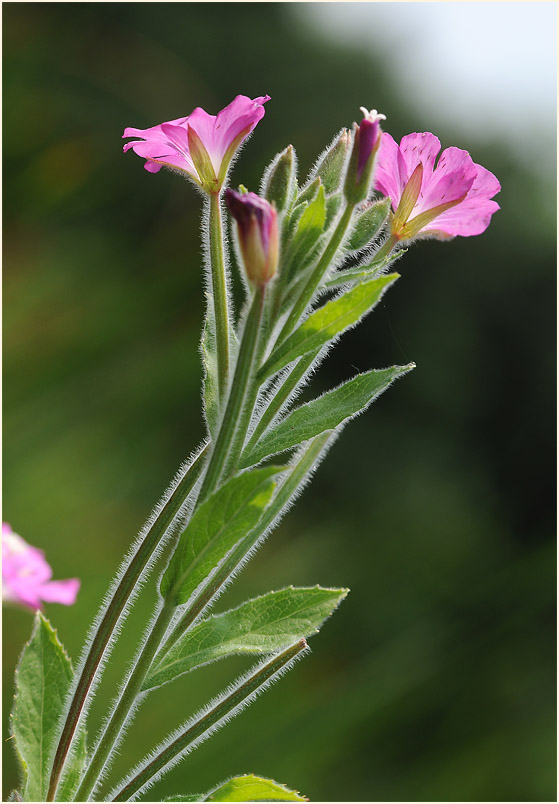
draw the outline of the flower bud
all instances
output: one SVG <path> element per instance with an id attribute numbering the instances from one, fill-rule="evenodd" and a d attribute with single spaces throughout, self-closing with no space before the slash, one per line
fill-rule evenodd
<path id="1" fill-rule="evenodd" d="M 279 248 L 278 226 L 276 209 L 269 203 L 254 193 L 250 192 L 242 194 L 228 188 L 225 193 L 226 204 L 237 225 L 238 239 L 246 274 L 251 283 L 258 285 L 265 285 L 273 278 L 277 271 Z"/>
<path id="2" fill-rule="evenodd" d="M 320 177 L 325 190 L 326 194 L 330 194 L 336 191 L 340 187 L 348 153 L 351 147 L 352 139 L 351 132 L 344 127 L 320 156 L 311 174 L 312 177 Z"/>
<path id="3" fill-rule="evenodd" d="M 371 189 L 375 159 L 381 140 L 381 132 L 379 121 L 386 118 L 375 110 L 368 111 L 365 107 L 360 107 L 364 117 L 360 125 L 354 124 L 354 140 L 344 190 L 347 200 L 351 203 L 356 204 L 366 199 Z"/>
<path id="4" fill-rule="evenodd" d="M 277 155 L 265 173 L 262 184 L 262 193 L 269 202 L 274 204 L 279 213 L 291 205 L 296 190 L 296 158 L 293 146 L 289 145 L 286 149 Z"/>

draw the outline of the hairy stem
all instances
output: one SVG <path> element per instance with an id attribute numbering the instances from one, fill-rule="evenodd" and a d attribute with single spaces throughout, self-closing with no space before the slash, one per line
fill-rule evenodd
<path id="1" fill-rule="evenodd" d="M 143 787 L 160 774 L 167 766 L 210 734 L 226 720 L 238 713 L 253 697 L 279 673 L 292 663 L 307 647 L 307 641 L 303 639 L 275 656 L 238 684 L 235 689 L 189 726 L 136 774 L 115 796 L 111 801 L 128 801 Z"/>
<path id="2" fill-rule="evenodd" d="M 66 717 L 53 762 L 47 797 L 47 801 L 55 801 L 56 791 L 73 738 L 91 688 L 99 670 L 100 663 L 128 600 L 152 555 L 182 507 L 200 476 L 209 449 L 207 445 L 195 459 L 151 526 L 132 558 L 109 603 L 93 639 L 78 680 Z"/>
<path id="3" fill-rule="evenodd" d="M 251 383 L 265 295 L 265 286 L 259 286 L 255 290 L 250 310 L 246 320 L 233 380 L 226 408 L 223 415 L 219 431 L 200 492 L 197 504 L 201 503 L 214 491 L 222 476 L 230 455 L 232 446 L 240 431 L 243 438 L 242 425 L 246 418 L 245 409 L 249 384 Z"/>
<path id="4" fill-rule="evenodd" d="M 220 194 L 216 193 L 209 196 L 209 245 L 215 324 L 219 399 L 222 404 L 228 389 L 230 353 L 229 342 L 229 312 L 228 295 L 223 243 L 223 235 Z"/>
<path id="5" fill-rule="evenodd" d="M 175 610 L 174 604 L 164 603 L 140 654 L 112 715 L 106 726 L 93 756 L 90 760 L 87 771 L 76 794 L 76 801 L 88 801 L 91 793 L 102 773 L 114 745 L 142 687 L 143 682 Z"/>

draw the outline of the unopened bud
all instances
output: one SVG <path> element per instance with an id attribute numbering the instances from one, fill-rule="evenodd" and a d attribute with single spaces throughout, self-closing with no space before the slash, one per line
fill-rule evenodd
<path id="1" fill-rule="evenodd" d="M 241 194 L 228 188 L 225 192 L 226 205 L 237 224 L 238 239 L 247 277 L 254 285 L 266 285 L 273 277 L 277 271 L 279 248 L 278 226 L 276 209 L 264 199 L 251 192 Z"/>
<path id="2" fill-rule="evenodd" d="M 296 158 L 294 147 L 290 145 L 277 155 L 265 173 L 262 182 L 262 193 L 266 200 L 274 204 L 279 213 L 291 206 L 295 192 Z"/>
<path id="3" fill-rule="evenodd" d="M 370 243 L 376 237 L 387 218 L 390 208 L 390 198 L 384 198 L 380 200 L 372 203 L 368 202 L 369 206 L 359 216 L 356 221 L 355 226 L 348 240 L 348 246 L 349 250 L 358 250 Z"/>
<path id="4" fill-rule="evenodd" d="M 373 171 L 376 155 L 380 145 L 382 132 L 379 123 L 380 119 L 386 119 L 384 115 L 380 114 L 375 110 L 369 111 L 361 106 L 364 117 L 359 126 L 354 123 L 354 141 L 345 183 L 344 191 L 347 199 L 350 203 L 356 204 L 366 199 L 371 189 L 373 177 Z"/>
<path id="5" fill-rule="evenodd" d="M 318 160 L 316 165 L 311 173 L 311 177 L 320 177 L 327 195 L 336 191 L 339 187 L 341 183 L 348 154 L 351 147 L 352 138 L 351 133 L 348 129 L 343 128 L 321 155 Z"/>

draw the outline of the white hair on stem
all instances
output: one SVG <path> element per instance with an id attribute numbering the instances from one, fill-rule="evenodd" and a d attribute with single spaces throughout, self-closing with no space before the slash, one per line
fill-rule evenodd
<path id="1" fill-rule="evenodd" d="M 48 761 L 52 762 L 76 689 L 90 649 L 96 636 L 98 628 L 120 583 L 142 543 L 192 465 L 206 447 L 208 442 L 204 441 L 197 450 L 182 463 L 160 500 L 155 506 L 139 534 L 128 550 L 107 592 L 104 596 L 99 610 L 88 632 L 59 720 L 56 738 L 52 743 L 52 755 Z M 146 563 L 134 587 L 131 591 L 115 624 L 95 671 L 76 724 L 76 733 L 87 714 L 109 657 L 115 640 L 120 633 L 130 610 L 154 565 L 167 545 L 171 536 L 188 515 L 193 497 L 194 486 L 176 514 Z M 73 756 L 76 740 L 72 740 L 68 756 Z"/>
<path id="2" fill-rule="evenodd" d="M 160 778 L 207 739 L 257 698 L 259 694 L 281 678 L 296 662 L 311 650 L 303 639 L 304 645 L 298 653 L 289 659 L 243 699 L 213 723 L 198 736 L 170 757 L 168 761 L 136 790 L 128 800 L 134 801 L 139 794 L 153 786 Z M 270 662 L 269 657 L 265 657 L 212 700 L 147 754 L 144 758 L 110 793 L 108 800 L 112 800 L 152 762 L 162 754 L 176 741 L 200 721 L 208 715 L 252 678 L 257 676 Z"/>

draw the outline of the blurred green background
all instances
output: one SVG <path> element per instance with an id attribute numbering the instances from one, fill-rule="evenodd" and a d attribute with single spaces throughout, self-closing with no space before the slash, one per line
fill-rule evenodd
<path id="1" fill-rule="evenodd" d="M 442 125 L 409 104 L 387 58 L 360 43 L 334 42 L 295 4 L 18 4 L 4 4 L 4 517 L 25 539 L 45 550 L 57 578 L 80 576 L 83 586 L 75 607 L 49 606 L 47 610 L 71 656 L 77 659 L 92 617 L 124 552 L 179 464 L 202 439 L 198 337 L 203 312 L 199 219 L 201 198 L 172 173 L 147 174 L 136 155 L 122 156 L 120 134 L 126 125 L 145 127 L 186 114 L 198 104 L 214 114 L 237 94 L 272 96 L 263 119 L 234 169 L 233 181 L 257 190 L 262 171 L 277 150 L 292 142 L 298 151 L 302 177 L 338 129 L 359 117 L 358 106 L 374 106 L 389 117 L 385 127 L 398 139 L 408 131 L 436 130 L 443 144 L 463 147 L 500 178 L 502 209 L 482 237 L 418 244 L 399 264 L 403 277 L 365 324 L 344 337 L 314 380 L 314 390 L 326 389 L 362 370 L 415 360 L 417 368 L 346 429 L 303 498 L 221 601 L 218 609 L 288 583 L 350 586 L 352 594 L 311 644 L 314 651 L 277 685 L 151 789 L 149 798 L 207 790 L 230 774 L 255 772 L 296 787 L 313 800 L 555 800 L 555 643 L 554 446 L 555 380 L 555 165 L 541 166 L 541 154 L 529 150 L 529 123 L 520 114 L 509 126 L 527 126 L 525 160 L 490 130 L 472 146 L 457 124 Z M 143 706 L 115 766 L 115 778 L 250 663 L 238 658 L 199 671 L 154 694 Z M 94 724 L 112 696 L 154 598 L 147 590 L 139 600 L 108 666 L 94 705 Z M 33 618 L 23 610 L 4 611 L 4 739 L 7 735 L 13 671 Z M 4 797 L 17 782 L 12 746 L 4 741 Z M 440 99 L 449 120 L 462 101 L 453 93 Z M 371 8 L 371 25 L 382 21 L 383 4 Z"/>

